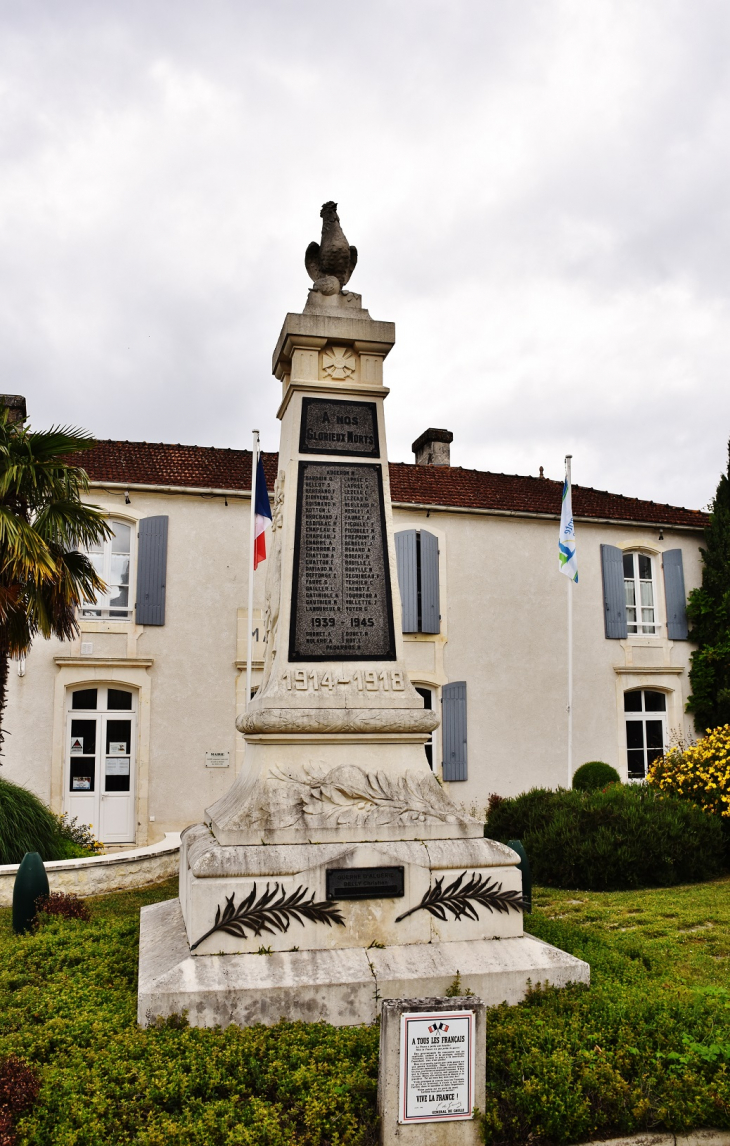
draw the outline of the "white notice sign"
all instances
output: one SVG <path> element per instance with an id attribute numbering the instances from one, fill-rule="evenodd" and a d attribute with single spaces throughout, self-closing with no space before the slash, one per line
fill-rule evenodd
<path id="1" fill-rule="evenodd" d="M 106 777 L 117 776 L 130 776 L 130 758 L 111 758 L 107 757 L 106 762 Z"/>
<path id="2" fill-rule="evenodd" d="M 71 747 L 70 751 L 72 755 L 76 755 L 83 754 L 84 750 L 83 739 L 79 737 L 73 737 L 71 743 Z"/>
<path id="3" fill-rule="evenodd" d="M 206 752 L 205 757 L 205 767 L 229 767 L 229 751 L 223 752 Z"/>
<path id="4" fill-rule="evenodd" d="M 405 1013 L 401 1018 L 401 1035 L 399 1123 L 432 1122 L 473 1118 L 475 1055 L 474 1032 L 474 1011 L 453 1011 Z"/>

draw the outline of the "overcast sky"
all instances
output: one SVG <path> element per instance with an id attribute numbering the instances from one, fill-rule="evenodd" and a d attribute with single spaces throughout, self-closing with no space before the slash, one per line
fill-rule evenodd
<path id="1" fill-rule="evenodd" d="M 730 435 L 730 5 L 724 0 L 373 0 L 365 4 L 263 0 L 51 0 L 4 2 L 0 8 L 0 362 L 3 391 L 25 393 L 34 427 L 73 422 L 103 437 L 247 448 L 255 425 L 267 450 L 277 449 L 279 384 L 271 377 L 271 355 L 286 311 L 302 310 L 310 283 L 302 263 L 306 244 L 320 235 L 321 202 L 335 198 L 346 235 L 361 257 L 351 284 L 375 318 L 396 321 L 397 343 L 385 366 L 390 458 L 411 461 L 410 443 L 429 425 L 452 429 L 454 465 L 562 478 L 563 454 L 572 452 L 575 482 L 674 504 L 702 508 L 714 493 Z"/>

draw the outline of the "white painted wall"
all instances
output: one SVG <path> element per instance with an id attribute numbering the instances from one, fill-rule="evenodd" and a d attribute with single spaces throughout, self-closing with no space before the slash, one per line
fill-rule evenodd
<path id="1" fill-rule="evenodd" d="M 445 534 L 446 608 L 447 640 L 443 651 L 445 679 L 467 681 L 469 780 L 448 785 L 452 798 L 481 812 L 491 791 L 510 796 L 534 786 L 567 785 L 567 579 L 558 572 L 557 521 L 441 513 L 396 511 L 395 529 L 416 526 Z M 696 533 L 664 530 L 664 541 L 658 541 L 659 529 L 576 523 L 580 583 L 574 587 L 574 768 L 590 759 L 602 759 L 626 774 L 623 703 L 623 688 L 648 687 L 669 691 L 669 727 L 692 727 L 683 710 L 688 691 L 687 671 L 692 647 L 687 641 L 668 642 L 660 565 L 661 550 L 682 548 L 687 593 L 701 581 L 699 538 Z M 648 549 L 656 555 L 655 573 L 659 595 L 657 615 L 663 626 L 661 636 L 609 641 L 604 636 L 600 543 Z M 636 669 L 639 659 L 650 669 L 681 668 L 681 672 L 616 673 L 614 666 Z"/>
<path id="2" fill-rule="evenodd" d="M 138 687 L 143 701 L 140 722 L 137 844 L 146 844 L 201 818 L 204 807 L 226 792 L 242 759 L 242 739 L 233 725 L 242 696 L 237 658 L 237 612 L 246 606 L 247 500 L 195 495 L 164 495 L 131 490 L 131 506 L 125 506 L 123 494 L 93 489 L 92 500 L 114 516 L 169 515 L 166 624 L 159 628 L 85 621 L 80 639 L 67 644 L 37 640 L 21 678 L 11 666 L 3 776 L 25 784 L 61 810 L 65 687 L 71 683 L 112 681 Z M 567 782 L 566 728 L 566 579 L 557 572 L 557 521 L 395 509 L 394 528 L 424 527 L 439 536 L 441 552 L 442 635 L 406 638 L 406 659 L 414 682 L 438 688 L 449 679 L 467 681 L 469 780 L 448 785 L 455 800 L 481 813 L 491 791 L 508 796 L 535 785 L 556 786 Z M 652 552 L 682 547 L 687 592 L 700 582 L 699 535 L 690 533 L 650 528 L 576 523 L 580 579 L 574 595 L 574 766 L 597 757 L 625 771 L 622 699 L 623 687 L 663 687 L 670 695 L 670 726 L 688 722 L 683 713 L 690 651 L 689 643 L 643 638 L 622 642 L 604 639 L 600 544 L 648 546 Z M 230 769 L 205 769 L 205 752 L 230 751 Z M 263 608 L 265 565 L 257 573 L 255 609 Z M 94 644 L 93 666 L 80 652 L 81 640 Z M 637 674 L 640 661 L 655 672 Z M 657 614 L 666 623 L 662 595 Z M 74 662 L 60 666 L 53 659 L 60 656 Z M 440 742 L 436 735 L 435 760 L 440 762 Z"/>

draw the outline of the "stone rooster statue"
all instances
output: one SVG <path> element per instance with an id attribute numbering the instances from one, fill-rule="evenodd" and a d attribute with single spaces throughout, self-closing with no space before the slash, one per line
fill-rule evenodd
<path id="1" fill-rule="evenodd" d="M 356 247 L 349 245 L 340 225 L 336 203 L 331 201 L 323 204 L 320 215 L 323 220 L 321 243 L 311 242 L 307 248 L 305 255 L 305 266 L 314 283 L 313 289 L 325 295 L 334 295 L 339 293 L 349 280 L 355 268 L 358 256 Z"/>

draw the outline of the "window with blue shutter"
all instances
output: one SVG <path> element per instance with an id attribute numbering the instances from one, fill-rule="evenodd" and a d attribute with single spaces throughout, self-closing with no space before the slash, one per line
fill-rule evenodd
<path id="1" fill-rule="evenodd" d="M 683 571 L 682 549 L 667 550 L 663 555 L 663 564 L 667 622 L 667 635 L 670 640 L 688 640 L 688 627 L 686 611 L 686 596 Z"/>
<path id="2" fill-rule="evenodd" d="M 442 691 L 442 772 L 444 781 L 464 781 L 468 779 L 467 762 L 467 686 L 465 681 L 444 684 Z"/>
<path id="3" fill-rule="evenodd" d="M 395 539 L 397 570 L 402 606 L 402 632 L 418 632 L 418 573 L 417 550 L 417 531 L 413 529 L 395 533 Z"/>
<path id="4" fill-rule="evenodd" d="M 627 625 L 623 557 L 623 551 L 615 546 L 601 544 L 601 554 L 604 606 L 605 635 L 607 639 L 625 639 L 627 635 Z"/>
<path id="5" fill-rule="evenodd" d="M 420 632 L 435 634 L 440 633 L 439 561 L 438 538 L 422 529 L 419 533 L 420 551 L 419 555 L 420 591 Z"/>
<path id="6" fill-rule="evenodd" d="M 424 530 L 411 529 L 395 533 L 397 570 L 402 606 L 402 632 L 408 632 L 440 633 L 439 559 L 438 540 L 434 535 Z"/>
<path id="7" fill-rule="evenodd" d="M 166 571 L 167 558 L 168 516 L 154 516 L 140 520 L 138 534 L 136 619 L 138 624 L 163 626 L 165 622 Z"/>

